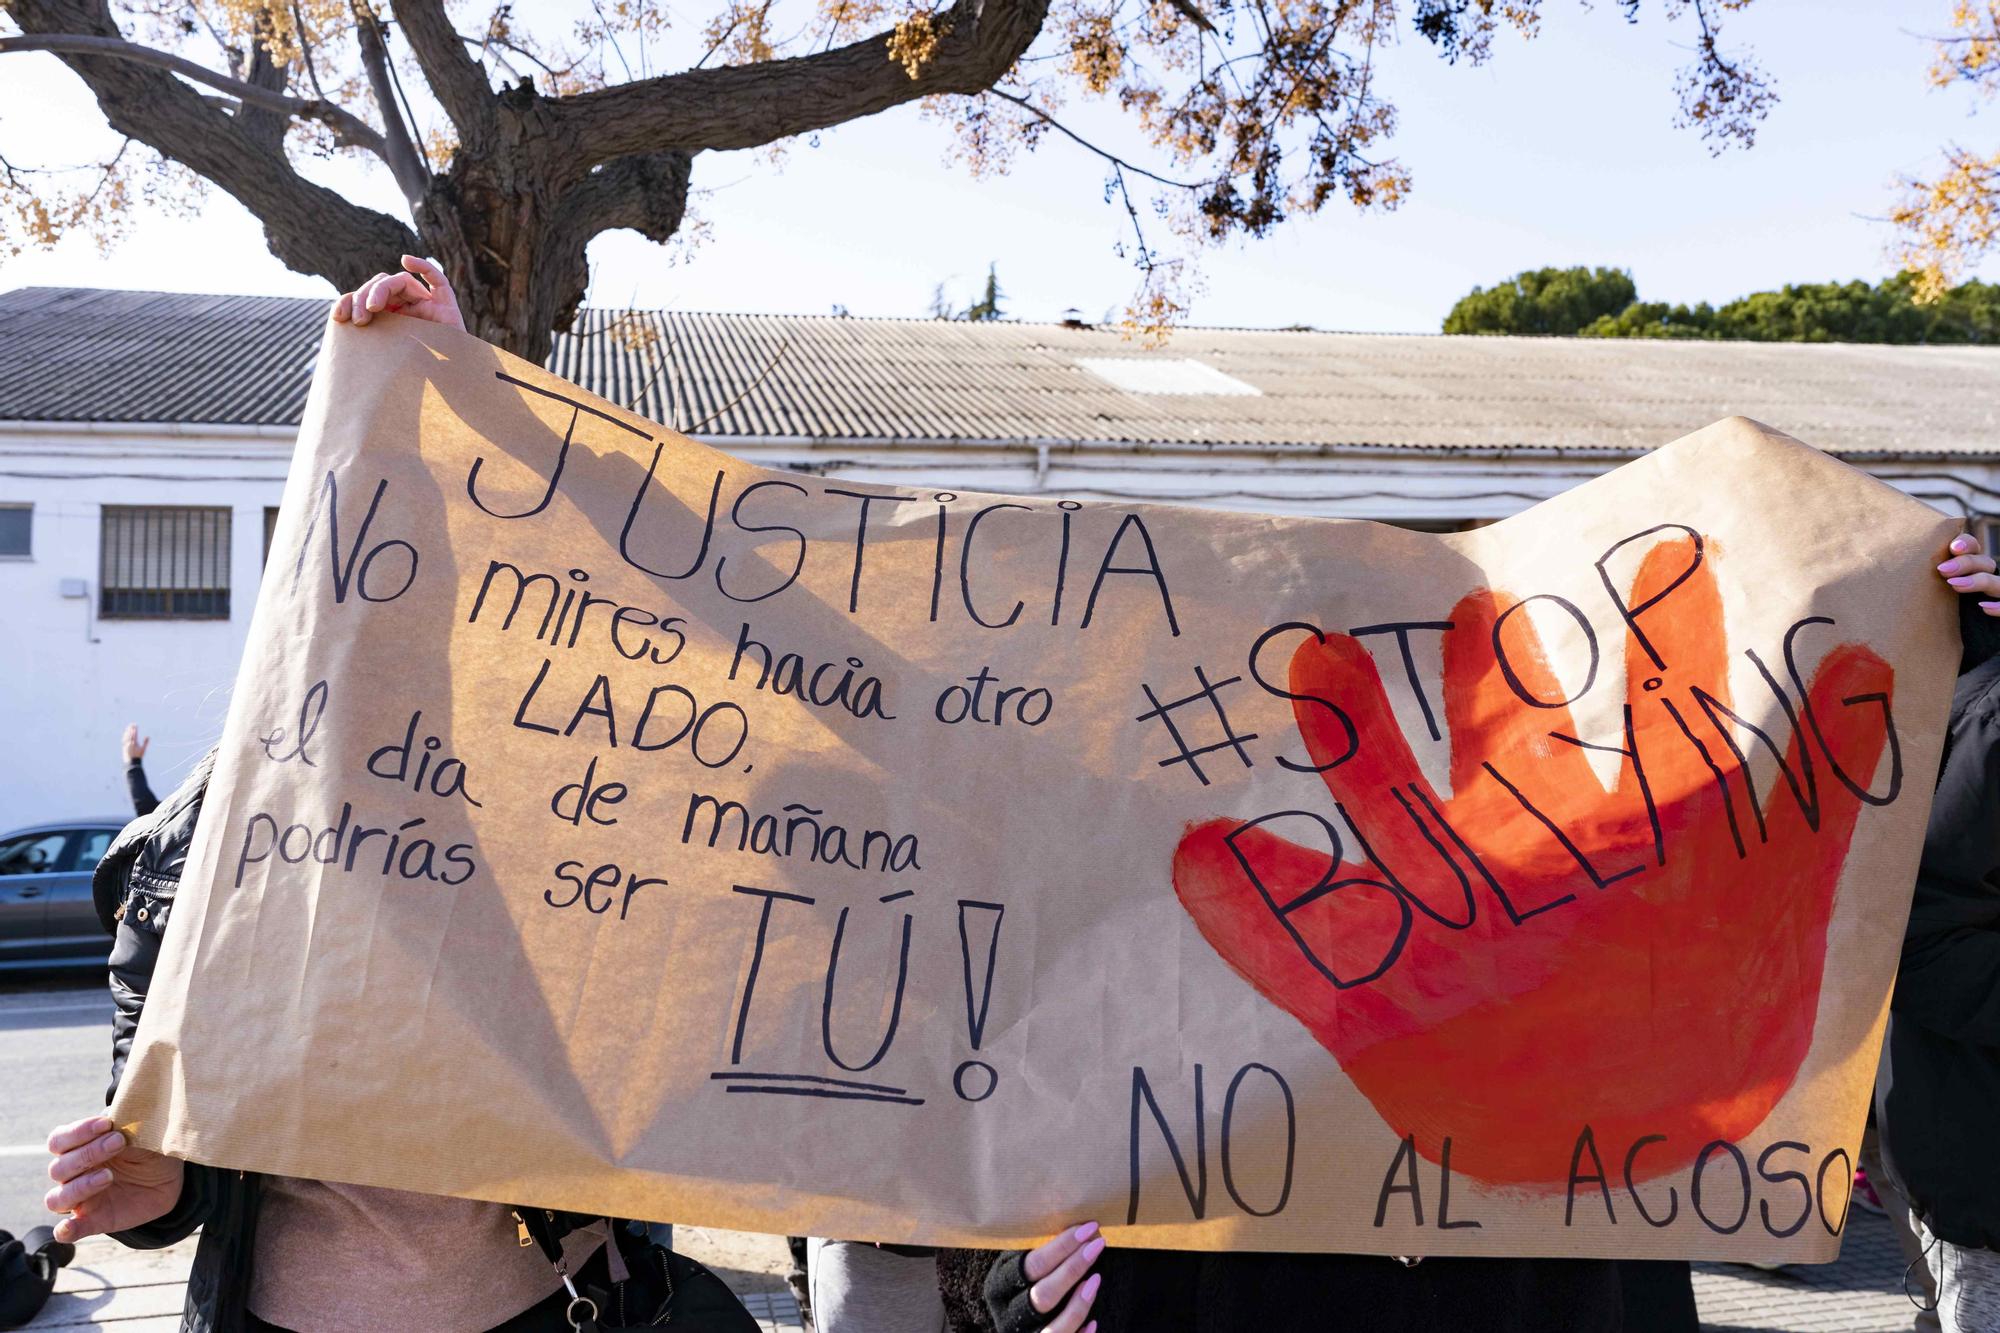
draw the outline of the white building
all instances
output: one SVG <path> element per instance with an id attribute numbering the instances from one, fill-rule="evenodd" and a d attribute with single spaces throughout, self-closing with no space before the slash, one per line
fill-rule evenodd
<path id="1" fill-rule="evenodd" d="M 762 465 L 884 483 L 1300 512 L 1447 528 L 1502 517 L 1725 415 L 1750 415 L 1842 456 L 1949 512 L 1980 518 L 2000 513 L 2000 349 L 1427 337 L 1212 329 L 1184 329 L 1159 351 L 1083 326 L 703 314 L 593 312 L 556 345 L 551 369 L 604 396 Z M 0 292 L 0 600 L 7 642 L 0 682 L 0 828 L 125 809 L 117 741 L 128 720 L 154 738 L 147 768 L 163 793 L 220 732 L 327 307 L 320 301 L 66 289 Z"/>

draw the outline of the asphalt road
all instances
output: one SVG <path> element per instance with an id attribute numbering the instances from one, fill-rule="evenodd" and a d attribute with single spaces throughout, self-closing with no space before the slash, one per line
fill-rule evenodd
<path id="1" fill-rule="evenodd" d="M 111 1004 L 100 973 L 74 972 L 30 980 L 0 982 L 0 1228 L 17 1234 L 51 1220 L 41 1206 L 47 1188 L 45 1140 L 53 1125 L 84 1117 L 101 1108 L 109 1070 Z"/>

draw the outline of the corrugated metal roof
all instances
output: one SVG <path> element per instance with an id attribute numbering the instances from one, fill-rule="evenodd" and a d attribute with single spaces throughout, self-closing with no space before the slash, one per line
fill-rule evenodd
<path id="1" fill-rule="evenodd" d="M 647 311 L 584 311 L 574 332 L 558 337 L 548 365 L 558 374 L 645 415 L 707 438 L 785 437 L 856 442 L 1031 441 L 1115 446 L 1198 445 L 1309 448 L 1636 450 L 1655 446 L 1723 415 L 1751 415 L 1839 453 L 2000 455 L 2000 348 L 1488 338 L 1185 328 L 1154 352 L 1107 330 L 1041 324 Z M 31 287 L 0 294 L 0 420 L 288 424 L 298 421 L 327 304 L 323 300 Z M 1087 360 L 1190 358 L 1257 391 L 1254 395 L 1130 392 L 1091 370 Z"/>

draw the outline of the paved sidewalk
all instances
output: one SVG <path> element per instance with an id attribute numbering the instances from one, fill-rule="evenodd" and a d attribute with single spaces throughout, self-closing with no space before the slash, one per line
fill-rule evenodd
<path id="1" fill-rule="evenodd" d="M 103 1329 L 127 1333 L 171 1333 L 178 1329 L 187 1269 L 193 1254 L 193 1241 L 160 1251 L 132 1251 L 102 1237 L 92 1237 L 79 1244 L 76 1258 L 59 1276 L 56 1291 L 41 1313 L 25 1327 L 35 1330 L 66 1330 Z"/>
<path id="2" fill-rule="evenodd" d="M 1736 1265 L 1696 1264 L 1695 1285 L 1705 1333 L 1736 1333 L 1753 1330 L 1781 1333 L 1904 1333 L 1912 1327 L 1917 1310 L 1901 1288 L 1906 1267 L 1887 1219 L 1855 1210 L 1849 1222 L 1838 1262 L 1832 1264 L 1788 1267 L 1773 1273 Z"/>
<path id="3" fill-rule="evenodd" d="M 1840 1261 L 1832 1265 L 1790 1268 L 1773 1273 L 1732 1265 L 1696 1264 L 1695 1282 L 1705 1333 L 1903 1333 L 1911 1327 L 1915 1309 L 1900 1290 L 1904 1264 L 1885 1219 L 1857 1213 L 1849 1227 Z M 99 1237 L 80 1245 L 76 1263 L 64 1273 L 55 1297 L 29 1328 L 36 1330 L 104 1330 L 108 1333 L 175 1333 L 187 1266 L 192 1256 L 192 1242 L 157 1252 L 132 1252 Z M 679 1233 L 681 1247 L 715 1269 L 736 1288 L 767 1333 L 803 1333 L 797 1305 L 782 1286 L 783 1245 L 776 1238 L 689 1230 Z M 1302 1316 L 1300 1329 L 1324 1326 L 1318 1318 Z"/>

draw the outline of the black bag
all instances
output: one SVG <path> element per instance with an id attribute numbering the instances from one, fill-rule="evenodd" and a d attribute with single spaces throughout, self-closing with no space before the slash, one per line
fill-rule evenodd
<path id="1" fill-rule="evenodd" d="M 588 1274 L 571 1277 L 563 1264 L 561 1246 L 551 1231 L 549 1213 L 529 1209 L 519 1212 L 523 1226 L 562 1276 L 569 1298 L 564 1319 L 573 1333 L 621 1333 L 625 1330 L 664 1326 L 687 1333 L 761 1333 L 761 1326 L 728 1286 L 705 1266 L 630 1231 L 625 1224 L 612 1221 L 606 1251 L 615 1250 L 619 1263 L 588 1264 Z"/>
<path id="2" fill-rule="evenodd" d="M 58 1270 L 69 1263 L 75 1252 L 72 1245 L 55 1241 L 50 1227 L 37 1227 L 18 1240 L 5 1231 L 0 1231 L 0 1330 L 24 1326 L 40 1312 L 52 1292 Z"/>

